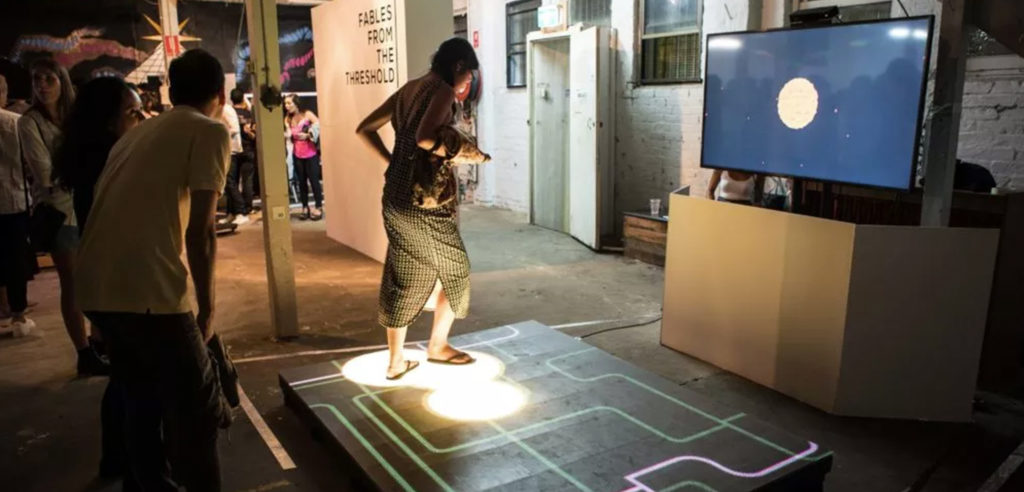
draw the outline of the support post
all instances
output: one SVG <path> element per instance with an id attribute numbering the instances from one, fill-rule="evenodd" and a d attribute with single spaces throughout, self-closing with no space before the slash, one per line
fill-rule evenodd
<path id="1" fill-rule="evenodd" d="M 179 25 L 177 5 L 177 0 L 158 0 L 159 16 L 161 27 L 163 56 L 164 60 L 164 74 L 167 74 L 171 61 L 182 53 L 182 49 L 179 36 Z"/>
<path id="2" fill-rule="evenodd" d="M 280 63 L 278 39 L 277 5 L 275 0 L 245 0 L 250 51 L 250 62 L 253 98 L 253 111 L 257 127 L 257 147 L 263 209 L 263 228 L 271 320 L 277 339 L 295 338 L 298 334 L 298 324 L 288 192 L 287 170 L 284 162 L 283 115 L 280 97 Z"/>
<path id="3" fill-rule="evenodd" d="M 966 61 L 966 40 L 964 34 L 965 0 L 942 0 L 941 14 L 933 100 L 929 114 L 927 135 L 925 181 L 921 218 L 921 226 L 944 227 L 949 224 L 953 191 L 953 185 L 959 133 Z"/>

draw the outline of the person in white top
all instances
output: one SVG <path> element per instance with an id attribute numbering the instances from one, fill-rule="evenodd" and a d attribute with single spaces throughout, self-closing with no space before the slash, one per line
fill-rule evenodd
<path id="1" fill-rule="evenodd" d="M 77 304 L 75 288 L 76 258 L 79 236 L 71 193 L 56 184 L 52 178 L 54 157 L 61 135 L 61 128 L 74 102 L 75 92 L 67 71 L 50 58 L 42 58 L 34 61 L 30 66 L 32 82 L 32 107 L 18 121 L 18 130 L 24 162 L 32 180 L 31 192 L 33 204 L 47 204 L 65 215 L 64 223 L 50 240 L 51 245 L 35 245 L 36 249 L 47 248 L 58 272 L 61 298 L 61 312 L 66 330 L 78 354 L 77 370 L 80 376 L 109 374 L 109 366 L 97 354 L 90 343 L 84 316 Z M 100 338 L 94 332 L 94 338 Z"/>
<path id="2" fill-rule="evenodd" d="M 6 80 L 0 75 L 0 318 L 12 320 L 8 331 L 17 337 L 27 335 L 36 324 L 24 315 L 28 307 L 27 296 L 27 284 L 31 274 L 29 262 L 28 233 L 28 208 L 25 179 L 21 159 L 21 149 L 17 128 L 18 114 L 2 109 L 7 104 L 7 91 Z"/>
<path id="3" fill-rule="evenodd" d="M 757 187 L 763 185 L 758 175 L 734 171 L 714 170 L 707 191 L 707 198 L 714 200 L 750 205 L 754 204 L 757 197 Z"/>

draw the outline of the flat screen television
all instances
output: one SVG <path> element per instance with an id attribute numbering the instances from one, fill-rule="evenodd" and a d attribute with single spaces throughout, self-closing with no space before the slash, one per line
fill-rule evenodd
<path id="1" fill-rule="evenodd" d="M 703 131 L 701 161 L 702 167 L 904 190 L 912 188 L 917 158 L 933 24 L 932 16 L 761 32 L 710 34 L 707 41 Z"/>

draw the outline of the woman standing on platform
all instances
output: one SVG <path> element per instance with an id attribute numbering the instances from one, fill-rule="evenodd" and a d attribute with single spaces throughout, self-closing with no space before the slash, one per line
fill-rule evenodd
<path id="1" fill-rule="evenodd" d="M 78 353 L 77 371 L 79 375 L 104 375 L 109 373 L 109 365 L 100 358 L 90 345 L 83 314 L 77 307 L 74 291 L 74 271 L 79 237 L 71 193 L 55 185 L 52 179 L 53 166 L 52 162 L 58 141 L 61 135 L 61 127 L 72 106 L 74 99 L 74 89 L 67 71 L 52 59 L 42 58 L 33 62 L 30 67 L 32 86 L 32 107 L 18 120 L 18 131 L 21 142 L 23 159 L 33 180 L 32 195 L 34 204 L 47 204 L 65 215 L 65 220 L 54 236 L 49 252 L 57 269 L 60 287 L 61 310 L 66 330 Z"/>
<path id="2" fill-rule="evenodd" d="M 285 115 L 285 129 L 290 136 L 293 146 L 292 154 L 295 177 L 298 181 L 299 193 L 299 202 L 302 206 L 301 220 L 321 220 L 323 215 L 322 206 L 323 197 L 321 186 L 321 166 L 318 150 L 315 142 L 318 136 L 319 119 L 312 111 L 305 110 L 300 107 L 295 94 L 289 94 L 284 98 Z M 308 206 L 308 195 L 311 187 L 313 194 L 316 212 L 312 214 Z"/>
<path id="3" fill-rule="evenodd" d="M 420 314 L 431 298 L 436 296 L 433 324 L 427 350 L 428 362 L 462 365 L 475 362 L 471 356 L 452 347 L 448 342 L 448 335 L 454 320 L 467 316 L 469 303 L 469 260 L 456 222 L 456 203 L 451 203 L 430 209 L 417 207 L 413 202 L 413 168 L 418 159 L 425 159 L 430 152 L 442 157 L 459 150 L 445 148 L 438 138 L 437 129 L 453 123 L 455 95 L 467 89 L 479 64 L 472 46 L 465 39 L 453 38 L 443 43 L 435 54 L 428 74 L 407 83 L 364 120 L 357 129 L 360 136 L 388 163 L 382 199 L 384 222 L 389 242 L 379 299 L 378 322 L 386 328 L 390 355 L 386 376 L 390 380 L 398 379 L 418 366 L 418 362 L 405 359 L 402 351 L 408 327 Z M 377 131 L 389 122 L 395 128 L 394 150 L 388 150 Z"/>

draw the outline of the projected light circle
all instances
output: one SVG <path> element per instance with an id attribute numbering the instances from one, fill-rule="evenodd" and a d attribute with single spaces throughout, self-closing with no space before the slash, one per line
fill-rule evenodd
<path id="1" fill-rule="evenodd" d="M 493 420 L 513 414 L 523 407 L 526 402 L 526 394 L 519 388 L 507 383 L 496 381 L 480 381 L 469 384 L 439 388 L 426 397 L 426 407 L 439 416 L 453 420 L 468 421 Z"/>
<path id="2" fill-rule="evenodd" d="M 805 78 L 800 77 L 789 80 L 782 88 L 778 96 L 777 108 L 780 119 L 788 128 L 795 130 L 803 129 L 813 121 L 817 113 L 819 104 L 819 95 L 813 83 Z"/>
<path id="3" fill-rule="evenodd" d="M 490 381 L 503 374 L 505 365 L 498 359 L 488 354 L 471 351 L 467 352 L 477 360 L 473 364 L 461 366 L 432 363 L 426 361 L 427 357 L 425 351 L 406 349 L 403 354 L 406 359 L 419 362 L 420 366 L 414 369 L 397 381 L 390 381 L 385 378 L 389 360 L 389 354 L 386 350 L 365 354 L 351 359 L 342 366 L 342 375 L 350 381 L 368 386 L 379 387 L 391 387 L 402 386 L 432 389 Z"/>

